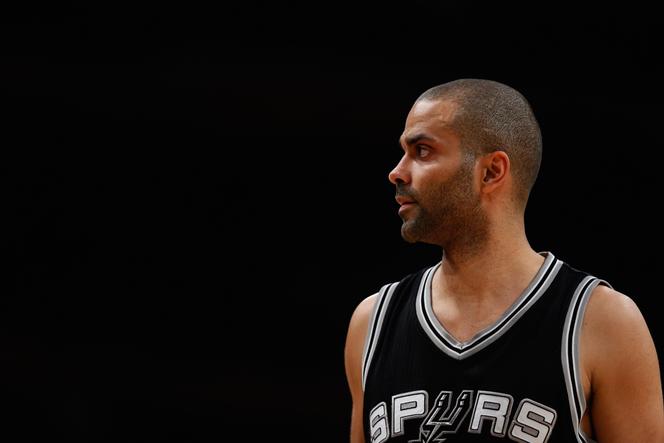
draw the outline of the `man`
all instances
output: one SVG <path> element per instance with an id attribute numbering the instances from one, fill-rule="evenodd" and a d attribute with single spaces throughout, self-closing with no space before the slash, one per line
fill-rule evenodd
<path id="1" fill-rule="evenodd" d="M 464 79 L 433 87 L 418 97 L 408 115 L 400 142 L 405 153 L 388 178 L 395 185 L 404 240 L 439 245 L 443 251 L 440 263 L 385 286 L 357 306 L 350 321 L 345 350 L 346 371 L 353 402 L 350 442 L 539 442 L 664 443 L 664 409 L 656 349 L 638 306 L 607 283 L 565 264 L 550 252 L 534 252 L 525 236 L 524 213 L 529 195 L 539 170 L 542 146 L 539 126 L 525 97 L 506 85 L 489 80 Z"/>

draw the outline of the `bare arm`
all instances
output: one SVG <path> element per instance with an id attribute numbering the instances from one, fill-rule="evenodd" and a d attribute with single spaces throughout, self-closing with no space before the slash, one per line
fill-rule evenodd
<path id="1" fill-rule="evenodd" d="M 363 424 L 363 391 L 361 375 L 362 367 L 362 359 L 367 331 L 372 311 L 378 294 L 374 294 L 361 302 L 356 308 L 351 318 L 348 330 L 345 347 L 345 365 L 346 375 L 353 402 L 352 410 L 350 443 L 365 443 Z"/>
<path id="2" fill-rule="evenodd" d="M 585 372 L 590 381 L 590 415 L 596 438 L 599 443 L 622 443 L 626 442 L 655 443 L 664 443 L 664 406 L 658 361 L 654 344 L 644 318 L 635 303 L 628 297 L 606 286 L 598 286 L 590 297 L 582 329 L 581 344 L 582 360 Z"/>

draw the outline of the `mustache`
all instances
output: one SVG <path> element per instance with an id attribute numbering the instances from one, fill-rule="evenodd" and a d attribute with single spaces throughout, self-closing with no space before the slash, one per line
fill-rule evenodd
<path id="1" fill-rule="evenodd" d="M 401 183 L 397 183 L 396 186 L 396 192 L 395 197 L 407 197 L 410 199 L 417 201 L 417 198 L 415 194 L 408 188 L 403 184 Z"/>

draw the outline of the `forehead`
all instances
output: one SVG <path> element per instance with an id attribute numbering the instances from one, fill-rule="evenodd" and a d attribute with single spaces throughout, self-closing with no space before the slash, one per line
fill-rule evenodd
<path id="1" fill-rule="evenodd" d="M 404 131 L 401 137 L 402 141 L 406 140 L 416 134 L 423 134 L 434 138 L 454 136 L 455 134 L 452 127 L 457 107 L 454 102 L 447 100 L 419 100 L 414 104 L 409 113 L 406 120 Z"/>

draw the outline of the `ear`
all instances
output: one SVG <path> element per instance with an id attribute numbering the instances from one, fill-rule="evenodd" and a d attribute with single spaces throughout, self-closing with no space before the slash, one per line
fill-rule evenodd
<path id="1" fill-rule="evenodd" d="M 511 170 L 511 166 L 509 156 L 503 151 L 497 150 L 483 156 L 480 161 L 481 171 L 481 182 L 480 186 L 482 192 L 489 193 L 504 185 Z"/>

